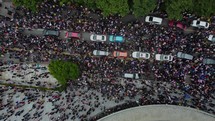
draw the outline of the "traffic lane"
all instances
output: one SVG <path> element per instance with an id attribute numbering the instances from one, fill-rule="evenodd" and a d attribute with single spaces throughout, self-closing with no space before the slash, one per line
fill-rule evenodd
<path id="1" fill-rule="evenodd" d="M 63 30 L 59 32 L 61 33 L 60 34 L 59 38 L 62 39 L 66 39 L 65 36 L 67 31 Z"/>
<path id="2" fill-rule="evenodd" d="M 169 20 L 164 18 L 162 21 L 161 25 L 167 27 L 168 27 Z"/>
<path id="3" fill-rule="evenodd" d="M 42 37 L 43 35 L 43 30 L 45 29 L 24 29 L 23 34 L 26 35 L 34 35 Z"/>
<path id="4" fill-rule="evenodd" d="M 93 33 L 86 32 L 82 32 L 81 35 L 81 40 L 86 41 L 90 41 L 90 37 Z"/>
<path id="5" fill-rule="evenodd" d="M 188 28 L 184 30 L 184 34 L 189 34 L 195 32 L 195 31 L 193 27 L 188 27 Z"/>

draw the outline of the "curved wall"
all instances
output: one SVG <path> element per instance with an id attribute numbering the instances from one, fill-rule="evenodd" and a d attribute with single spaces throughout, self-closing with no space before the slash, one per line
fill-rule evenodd
<path id="1" fill-rule="evenodd" d="M 126 109 L 109 115 L 98 120 L 99 121 L 215 121 L 215 115 L 210 114 L 199 110 L 187 107 L 178 106 L 172 105 L 149 105 L 147 106 L 142 106 Z"/>

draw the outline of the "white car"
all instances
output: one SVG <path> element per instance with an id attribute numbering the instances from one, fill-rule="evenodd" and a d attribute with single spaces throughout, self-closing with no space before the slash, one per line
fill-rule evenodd
<path id="1" fill-rule="evenodd" d="M 132 57 L 134 58 L 138 58 L 149 59 L 150 58 L 150 54 L 148 53 L 135 51 L 135 52 L 132 53 Z"/>
<path id="2" fill-rule="evenodd" d="M 172 61 L 173 60 L 173 56 L 171 55 L 157 54 L 155 56 L 155 60 L 162 61 Z"/>
<path id="3" fill-rule="evenodd" d="M 108 56 L 110 53 L 106 51 L 96 50 L 94 50 L 93 53 L 93 55 L 98 56 Z"/>
<path id="4" fill-rule="evenodd" d="M 214 42 L 215 42 L 215 36 L 213 35 L 209 35 L 208 40 Z"/>
<path id="5" fill-rule="evenodd" d="M 162 21 L 162 18 L 150 16 L 146 16 L 145 21 L 146 22 L 156 24 L 161 25 Z"/>
<path id="6" fill-rule="evenodd" d="M 203 64 L 209 64 L 207 65 L 214 64 L 215 64 L 215 60 L 213 59 L 206 58 L 204 59 L 203 60 Z"/>
<path id="7" fill-rule="evenodd" d="M 106 35 L 99 35 L 93 34 L 90 36 L 90 40 L 93 41 L 98 41 L 102 42 L 106 41 L 106 37 L 107 39 Z"/>
<path id="8" fill-rule="evenodd" d="M 192 55 L 180 52 L 178 52 L 177 55 L 178 58 L 184 59 L 193 60 L 193 56 Z"/>
<path id="9" fill-rule="evenodd" d="M 132 74 L 134 73 L 124 73 L 123 77 L 125 78 L 136 79 L 140 79 L 140 75 L 137 73 Z"/>
<path id="10" fill-rule="evenodd" d="M 192 27 L 204 28 L 208 29 L 206 28 L 209 28 L 209 23 L 204 21 L 194 20 L 193 20 L 191 24 Z"/>

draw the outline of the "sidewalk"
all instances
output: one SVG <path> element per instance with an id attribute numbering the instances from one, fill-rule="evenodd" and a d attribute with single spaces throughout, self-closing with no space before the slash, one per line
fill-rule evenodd
<path id="1" fill-rule="evenodd" d="M 47 64 L 10 64 L 6 65 L 0 66 L 0 69 L 4 72 L 1 72 L 0 79 L 0 83 L 5 83 L 18 85 L 33 86 L 38 87 L 53 88 L 57 87 L 58 81 L 51 75 L 49 73 L 48 69 Z"/>
<path id="2" fill-rule="evenodd" d="M 13 18 L 13 12 L 15 12 L 14 6 L 13 5 L 11 1 L 9 0 L 0 0 L 0 2 L 2 6 L 0 8 L 0 15 L 11 18 Z M 11 12 L 8 12 L 9 11 Z"/>

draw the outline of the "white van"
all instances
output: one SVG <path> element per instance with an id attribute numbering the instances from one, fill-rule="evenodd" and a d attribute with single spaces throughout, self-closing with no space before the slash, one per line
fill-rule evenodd
<path id="1" fill-rule="evenodd" d="M 178 58 L 186 59 L 191 60 L 193 60 L 193 56 L 192 55 L 180 52 L 178 52 L 177 55 Z"/>
<path id="2" fill-rule="evenodd" d="M 126 78 L 135 79 L 139 79 L 140 77 L 138 73 L 133 74 L 131 73 L 124 73 L 123 77 Z"/>

